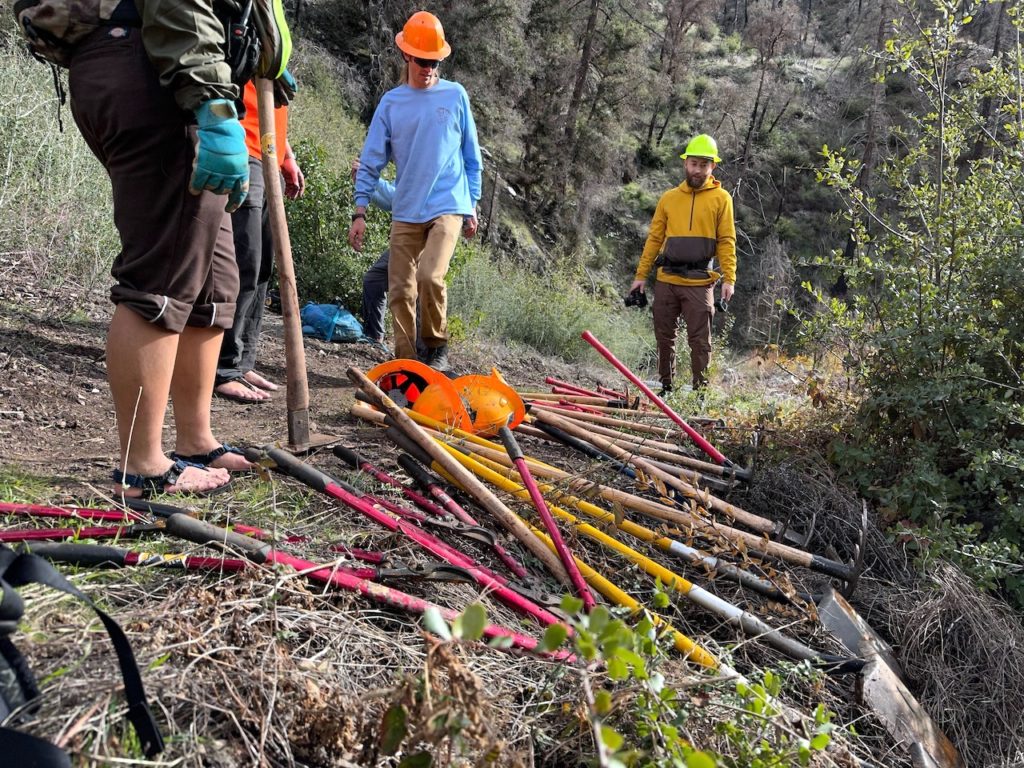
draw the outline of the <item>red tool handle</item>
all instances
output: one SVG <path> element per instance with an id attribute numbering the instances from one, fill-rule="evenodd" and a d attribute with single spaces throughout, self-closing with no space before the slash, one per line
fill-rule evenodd
<path id="1" fill-rule="evenodd" d="M 717 463 L 727 467 L 734 466 L 730 461 L 678 415 L 609 350 L 588 331 L 584 331 L 581 337 L 592 346 L 627 378 L 633 383 L 696 443 L 698 447 Z"/>

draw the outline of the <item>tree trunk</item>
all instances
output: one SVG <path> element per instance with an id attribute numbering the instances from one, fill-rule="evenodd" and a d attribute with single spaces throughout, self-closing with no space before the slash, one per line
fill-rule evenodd
<path id="1" fill-rule="evenodd" d="M 591 0 L 583 42 L 579 65 L 577 69 L 573 89 L 563 124 L 564 150 L 560 164 L 558 185 L 563 200 L 567 192 L 569 170 L 568 159 L 575 155 L 576 131 L 576 122 L 582 101 L 593 53 L 593 45 L 596 34 L 599 0 Z"/>
<path id="2" fill-rule="evenodd" d="M 980 108 L 981 124 L 984 128 L 989 129 L 993 136 L 998 136 L 999 128 L 998 121 L 993 119 L 994 102 L 991 96 L 986 95 L 982 101 Z M 993 45 L 992 59 L 996 59 L 1000 56 L 1002 49 L 1002 35 L 1006 3 L 1001 1 L 996 18 Z M 986 131 L 981 131 L 977 139 L 972 154 L 972 160 L 978 160 L 985 154 L 985 139 Z"/>
<path id="3" fill-rule="evenodd" d="M 883 66 L 880 59 L 876 58 L 872 68 L 873 80 L 870 103 L 865 130 L 866 136 L 862 164 L 857 181 L 857 188 L 864 190 L 869 189 L 873 168 L 877 161 L 876 154 L 882 109 L 884 104 L 885 83 L 879 81 Z M 889 31 L 892 0 L 881 0 L 879 26 L 876 38 L 875 50 L 880 53 L 884 48 Z M 844 261 L 852 263 L 857 243 L 851 228 L 844 249 Z M 841 272 L 836 282 L 832 287 L 830 293 L 835 296 L 845 296 L 847 287 L 845 275 Z"/>
<path id="4" fill-rule="evenodd" d="M 761 106 L 761 100 L 765 82 L 767 75 L 767 68 L 766 65 L 761 68 L 761 74 L 757 91 L 748 127 L 744 141 L 742 153 L 742 163 L 745 167 L 749 161 L 750 149 L 759 111 Z"/>

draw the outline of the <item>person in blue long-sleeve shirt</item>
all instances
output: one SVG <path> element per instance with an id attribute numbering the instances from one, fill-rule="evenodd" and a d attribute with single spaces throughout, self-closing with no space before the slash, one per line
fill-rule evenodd
<path id="1" fill-rule="evenodd" d="M 383 346 L 384 342 L 384 321 L 387 303 L 390 250 L 386 248 L 363 276 L 363 287 L 361 316 L 365 336 Z M 368 204 L 387 212 L 391 212 L 394 193 L 394 183 L 380 177 Z M 419 359 L 426 360 L 429 353 L 421 338 L 417 335 L 416 348 Z M 354 182 L 360 163 L 357 157 L 352 164 L 352 174 Z M 420 322 L 417 311 L 417 328 Z"/>
<path id="2" fill-rule="evenodd" d="M 476 205 L 481 196 L 482 160 L 468 95 L 460 84 L 439 78 L 438 65 L 452 52 L 438 18 L 422 10 L 411 16 L 395 39 L 404 59 L 401 84 L 385 94 L 375 112 L 360 157 L 356 180 L 355 209 L 348 239 L 353 248 L 361 251 L 365 227 L 365 212 L 384 167 L 391 161 L 397 166 L 393 200 L 388 291 L 394 326 L 395 355 L 399 358 L 416 358 L 416 307 L 418 299 L 421 315 L 420 336 L 427 348 L 426 363 L 438 370 L 448 370 L 447 297 L 444 279 L 460 233 L 472 238 L 477 228 Z"/>

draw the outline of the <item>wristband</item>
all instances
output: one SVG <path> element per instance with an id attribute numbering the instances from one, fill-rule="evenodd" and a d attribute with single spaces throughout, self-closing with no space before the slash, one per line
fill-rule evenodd
<path id="1" fill-rule="evenodd" d="M 357 212 L 352 214 L 351 219 L 353 222 L 358 219 L 362 219 L 365 220 L 365 213 L 361 212 Z"/>

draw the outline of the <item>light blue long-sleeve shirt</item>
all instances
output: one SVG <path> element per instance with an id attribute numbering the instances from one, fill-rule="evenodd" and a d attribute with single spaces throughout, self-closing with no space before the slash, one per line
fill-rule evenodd
<path id="1" fill-rule="evenodd" d="M 377 182 L 372 195 L 368 203 L 388 212 L 392 211 L 395 188 L 394 184 L 385 179 L 380 178 Z"/>
<path id="2" fill-rule="evenodd" d="M 420 90 L 404 84 L 386 92 L 376 110 L 361 154 L 355 189 L 355 205 L 366 206 L 375 192 L 380 173 L 389 161 L 394 161 L 397 171 L 392 208 L 392 219 L 407 223 L 423 223 L 445 214 L 473 215 L 481 193 L 482 160 L 468 95 L 460 84 L 442 79 L 430 88 Z"/>

